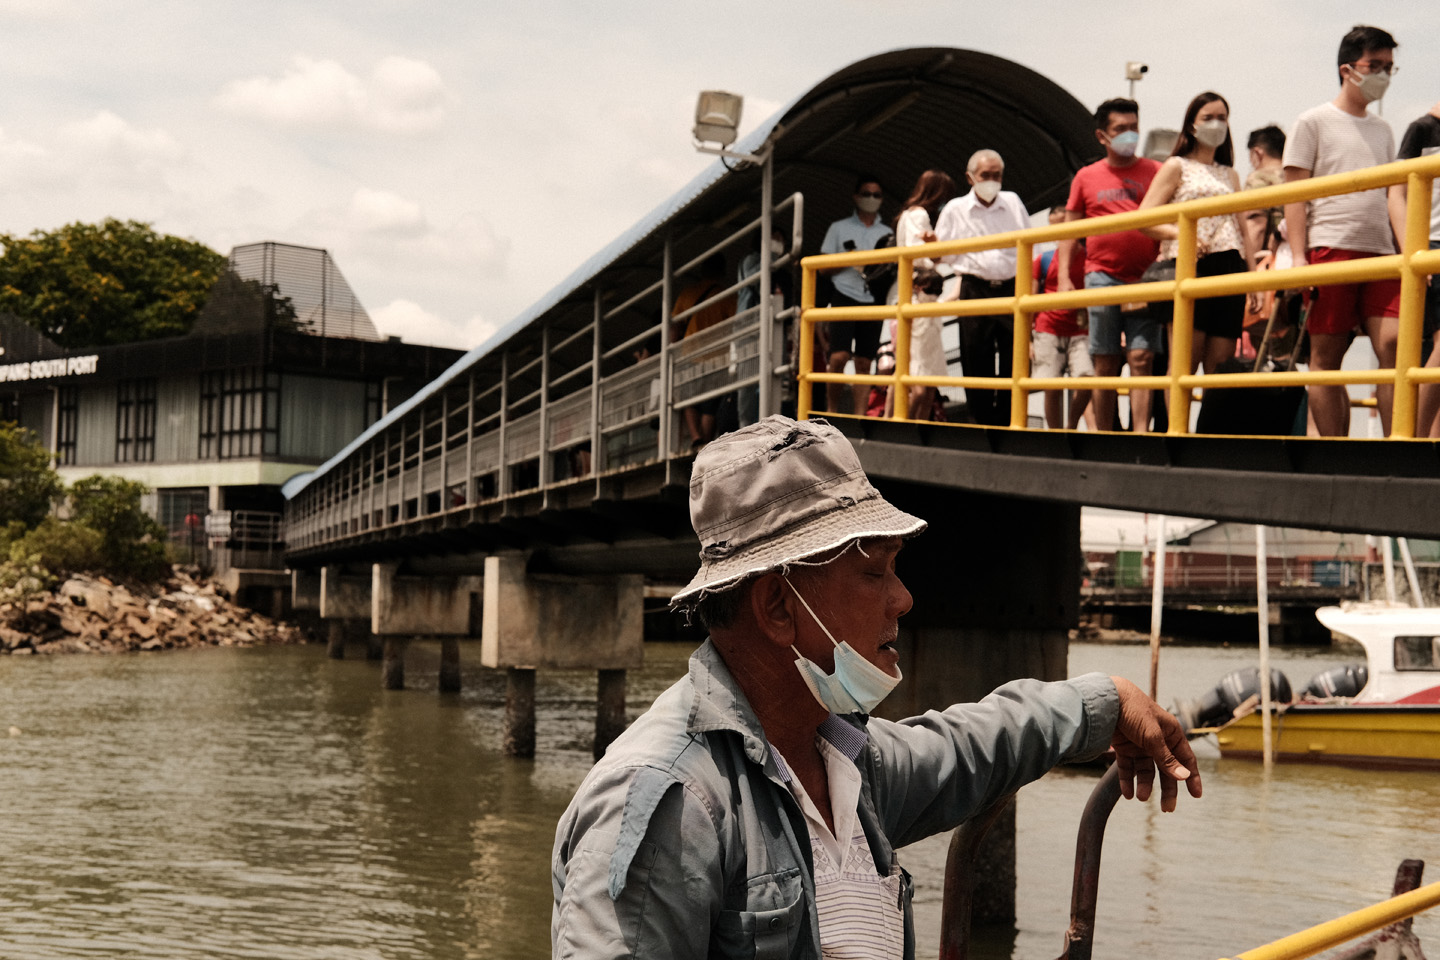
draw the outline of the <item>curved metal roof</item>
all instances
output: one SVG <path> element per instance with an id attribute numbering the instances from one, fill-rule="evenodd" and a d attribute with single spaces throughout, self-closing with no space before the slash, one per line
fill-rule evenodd
<path id="1" fill-rule="evenodd" d="M 1087 108 L 1051 80 L 1018 63 L 985 53 L 944 47 L 896 49 L 849 65 L 800 95 L 732 147 L 737 152 L 757 152 L 769 143 L 774 150 L 774 194 L 777 199 L 797 191 L 805 195 L 807 233 L 802 253 L 816 253 L 823 231 L 816 226 L 849 215 L 854 178 L 861 171 L 878 177 L 888 196 L 882 214 L 888 218 L 924 169 L 945 168 L 962 184 L 965 164 L 973 150 L 992 147 L 1006 159 L 1005 187 L 1018 193 L 1032 212 L 1063 201 L 1073 172 L 1101 155 Z M 574 270 L 569 276 L 412 398 L 381 419 L 313 473 L 296 476 L 283 489 L 292 498 L 312 479 L 346 458 L 370 438 L 442 390 L 455 376 L 474 371 L 498 374 L 502 346 L 521 361 L 536 355 L 541 320 L 562 336 L 591 322 L 596 285 L 617 302 L 648 285 L 660 274 L 664 241 L 669 237 L 677 265 L 696 256 L 746 220 L 758 215 L 761 173 L 754 165 L 733 169 L 720 159 Z M 657 315 L 636 310 L 632 318 L 616 317 L 619 337 L 629 336 L 659 321 Z M 590 359 L 589 345 L 578 344 L 572 357 L 552 356 L 552 363 L 581 365 Z"/>

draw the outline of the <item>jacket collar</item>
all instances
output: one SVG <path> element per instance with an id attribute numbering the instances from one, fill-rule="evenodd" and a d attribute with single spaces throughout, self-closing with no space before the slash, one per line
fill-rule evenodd
<path id="1" fill-rule="evenodd" d="M 746 697 L 711 641 L 707 639 L 689 659 L 689 678 L 695 694 L 686 731 L 692 735 L 714 731 L 729 731 L 741 736 L 746 757 L 752 762 L 764 768 L 766 774 L 784 782 L 790 781 L 789 771 L 776 764 L 777 755 L 770 750 L 763 729 Z M 864 715 L 841 716 L 832 714 L 820 725 L 818 732 L 853 761 L 868 742 Z"/>

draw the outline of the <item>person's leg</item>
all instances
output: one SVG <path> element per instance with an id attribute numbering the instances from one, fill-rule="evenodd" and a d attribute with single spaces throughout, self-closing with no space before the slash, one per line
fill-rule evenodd
<path id="1" fill-rule="evenodd" d="M 1307 389 L 1309 413 L 1318 436 L 1343 436 L 1348 434 L 1349 422 L 1349 398 L 1344 386 L 1311 386 Z M 1312 370 L 1338 370 L 1349 345 L 1348 334 L 1325 334 L 1312 332 L 1310 336 L 1310 366 Z"/>
<path id="2" fill-rule="evenodd" d="M 1398 317 L 1370 316 L 1362 320 L 1362 329 L 1370 339 L 1378 359 L 1378 368 L 1383 369 L 1394 369 L 1398 340 Z M 1394 391 L 1394 384 L 1381 384 L 1376 387 L 1377 406 L 1382 424 L 1383 436 L 1390 436 Z"/>
<path id="3" fill-rule="evenodd" d="M 996 357 L 997 378 L 1009 378 L 1013 375 L 1014 328 L 1014 318 L 1012 314 L 992 316 L 992 325 L 987 349 Z M 997 391 L 993 392 L 992 411 L 993 423 L 997 426 L 1008 426 L 1011 421 L 1011 391 Z"/>
<path id="4" fill-rule="evenodd" d="M 703 442 L 702 438 L 703 432 L 702 419 L 698 409 L 694 405 L 683 409 L 685 425 L 691 438 L 692 447 Z"/>
<path id="5" fill-rule="evenodd" d="M 858 416 L 864 416 L 867 409 L 870 386 L 866 384 L 854 384 L 852 398 L 854 414 Z M 856 353 L 853 359 L 856 374 L 863 375 L 870 373 L 872 361 L 871 357 L 864 357 Z"/>
<path id="6" fill-rule="evenodd" d="M 1204 341 L 1201 345 L 1203 352 L 1198 355 L 1202 357 L 1202 370 L 1208 374 L 1216 372 L 1220 365 L 1235 356 L 1236 339 L 1217 336 L 1204 335 Z"/>
<path id="7" fill-rule="evenodd" d="M 958 322 L 959 342 L 963 377 L 993 377 L 993 354 L 987 357 L 983 345 L 983 337 L 986 317 L 961 317 Z M 993 404 L 993 391 L 966 387 L 965 390 L 968 410 L 974 423 L 983 425 L 989 423 L 991 418 L 990 412 Z M 991 362 L 988 371 L 985 363 L 987 359 Z"/>
<path id="8" fill-rule="evenodd" d="M 826 383 L 826 410 L 832 412 L 842 412 L 848 407 L 841 401 L 849 395 L 849 389 L 847 385 L 839 383 Z M 852 354 L 848 351 L 832 351 L 829 356 L 828 371 L 832 373 L 843 373 L 852 358 Z"/>
<path id="9" fill-rule="evenodd" d="M 1416 437 L 1427 436 L 1434 438 L 1440 430 L 1440 395 L 1440 384 L 1429 384 L 1420 386 L 1417 416 Z M 1431 349 L 1429 357 L 1425 365 L 1429 368 L 1440 367 L 1440 329 L 1431 336 Z"/>
<path id="10" fill-rule="evenodd" d="M 1080 336 L 1070 337 L 1066 349 L 1066 366 L 1071 377 L 1078 378 L 1088 378 L 1094 376 L 1094 371 L 1088 348 L 1087 338 Z M 1091 430 L 1095 430 L 1095 417 L 1090 405 L 1091 393 L 1089 389 L 1071 390 L 1070 406 L 1067 425 L 1067 429 L 1076 429 L 1084 414 Z"/>
<path id="11" fill-rule="evenodd" d="M 1154 371 L 1156 350 L 1161 346 L 1162 331 L 1159 324 L 1145 313 L 1136 312 L 1123 317 L 1126 336 L 1126 358 L 1132 377 L 1149 375 Z M 1150 431 L 1152 391 L 1147 389 L 1130 389 L 1131 430 L 1141 433 Z"/>
<path id="12" fill-rule="evenodd" d="M 1064 357 L 1066 339 L 1044 331 L 1035 331 L 1032 335 L 1032 350 L 1033 354 L 1032 375 L 1037 378 L 1049 378 L 1061 376 L 1065 368 Z M 1047 428 L 1060 429 L 1064 423 L 1063 400 L 1063 390 L 1044 390 L 1043 404 Z"/>
<path id="13" fill-rule="evenodd" d="M 1121 342 L 1120 310 L 1117 304 L 1089 307 L 1089 350 L 1096 377 L 1118 377 L 1123 365 Z M 1116 430 L 1117 393 L 1112 389 L 1095 389 L 1093 393 L 1092 404 L 1099 430 Z M 1085 289 L 1093 289 L 1114 286 L 1119 282 L 1103 272 L 1092 272 L 1085 275 Z"/>
<path id="14" fill-rule="evenodd" d="M 856 321 L 837 321 L 826 325 L 830 346 L 827 370 L 831 373 L 844 373 L 852 359 Z M 827 383 L 825 387 L 826 397 L 826 411 L 834 413 L 850 412 L 853 404 L 851 386 L 843 383 Z M 854 304 L 850 299 L 836 294 L 831 301 L 831 306 L 848 306 Z"/>

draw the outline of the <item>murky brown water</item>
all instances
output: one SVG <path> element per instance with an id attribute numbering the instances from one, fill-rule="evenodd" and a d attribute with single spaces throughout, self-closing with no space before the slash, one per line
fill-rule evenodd
<path id="1" fill-rule="evenodd" d="M 376 663 L 326 661 L 322 647 L 195 651 L 149 656 L 0 659 L 0 957 L 311 958 L 539 958 L 548 956 L 549 856 L 555 821 L 590 764 L 593 675 L 541 674 L 539 759 L 513 762 L 498 755 L 503 679 L 470 667 L 460 697 L 435 695 L 436 647 L 412 647 L 409 691 L 381 692 Z M 1257 765 L 1209 758 L 1202 762 L 1208 795 L 1173 815 L 1124 802 L 1111 820 L 1106 849 L 1095 956 L 1168 955 L 1208 960 L 1232 954 L 1383 897 L 1403 856 L 1440 858 L 1434 827 L 1440 808 L 1440 779 L 1429 773 L 1362 773 L 1322 767 L 1282 767 L 1267 780 Z M 1020 914 L 1014 956 L 1031 960 L 1056 956 L 1067 917 L 1074 827 L 1094 778 L 1063 772 L 1026 789 L 1019 799 Z M 1198 693 L 1249 653 L 1209 648 L 1165 651 L 1161 699 Z M 922 956 L 935 956 L 944 838 L 904 851 L 919 886 Z M 631 680 L 632 715 L 683 671 L 687 648 L 651 644 L 645 670 Z M 1099 669 L 1144 679 L 1145 649 L 1081 644 L 1071 648 L 1072 672 Z M 1300 683 L 1335 657 L 1281 655 L 1281 665 Z M 1419 922 L 1421 938 L 1440 951 L 1439 919 Z"/>

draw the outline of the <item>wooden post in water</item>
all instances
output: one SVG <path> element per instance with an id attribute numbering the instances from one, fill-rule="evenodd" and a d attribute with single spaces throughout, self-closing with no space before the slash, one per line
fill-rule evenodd
<path id="1" fill-rule="evenodd" d="M 1257 524 L 1255 528 L 1259 643 L 1259 685 L 1261 701 L 1262 745 L 1262 756 L 1264 767 L 1268 770 L 1274 761 L 1271 737 L 1272 727 L 1269 648 L 1268 565 L 1266 532 L 1263 524 Z"/>
<path id="2" fill-rule="evenodd" d="M 600 669 L 598 673 L 596 726 L 593 754 L 596 761 L 601 758 L 610 744 L 623 732 L 626 726 L 626 671 L 622 669 Z"/>
<path id="3" fill-rule="evenodd" d="M 528 758 L 535 755 L 535 686 L 536 672 L 534 668 L 512 667 L 507 669 L 507 683 L 505 715 L 503 737 L 503 752 L 508 756 Z"/>
<path id="4" fill-rule="evenodd" d="M 327 656 L 331 659 L 344 659 L 345 646 L 346 622 L 340 618 L 326 620 L 327 628 Z"/>
<path id="5" fill-rule="evenodd" d="M 441 638 L 441 657 L 438 680 L 438 690 L 442 693 L 461 691 L 461 672 L 459 638 L 451 636 Z"/>
<path id="6" fill-rule="evenodd" d="M 405 666 L 404 659 L 409 638 L 391 637 L 384 638 L 382 674 L 382 688 L 388 690 L 402 690 L 405 686 Z"/>

